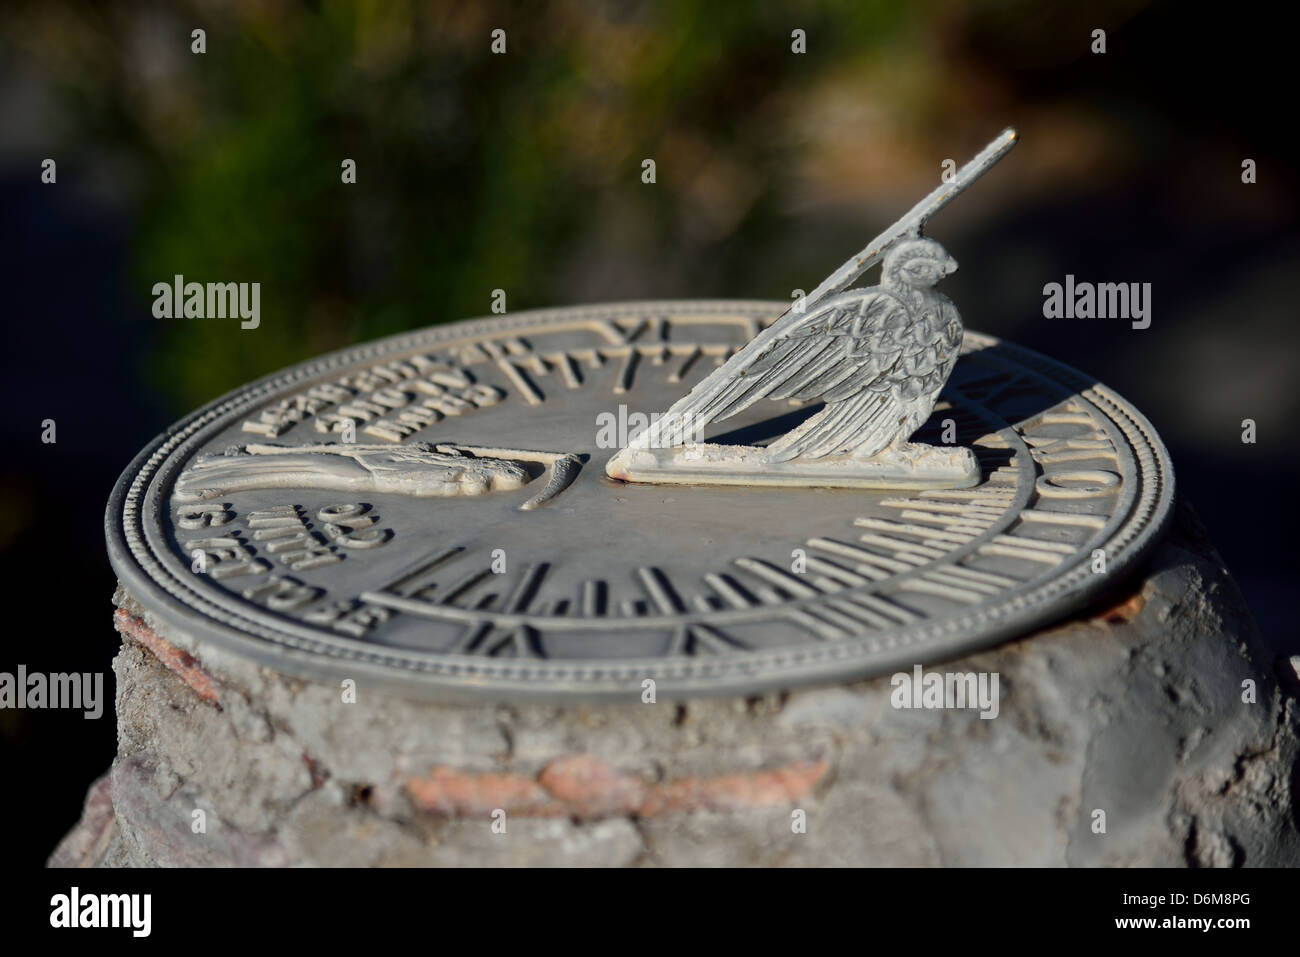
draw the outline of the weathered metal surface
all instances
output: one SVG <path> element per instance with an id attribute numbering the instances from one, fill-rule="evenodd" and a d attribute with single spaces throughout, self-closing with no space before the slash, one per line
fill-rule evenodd
<path id="1" fill-rule="evenodd" d="M 208 644 L 295 674 L 378 682 L 423 695 L 637 700 L 649 678 L 662 696 L 735 693 L 855 678 L 937 660 L 1016 636 L 1064 615 L 1132 566 L 1160 531 L 1173 496 L 1169 456 L 1145 419 L 1112 391 L 1044 356 L 968 331 L 952 375 L 917 440 L 970 449 L 981 467 L 977 487 L 891 493 L 858 489 L 662 487 L 621 483 L 605 476 L 605 463 L 649 418 L 726 361 L 783 311 L 785 303 L 682 300 L 557 309 L 439 327 L 340 352 L 263 379 L 194 413 L 144 450 L 121 478 L 106 513 L 110 558 L 126 586 L 193 651 Z M 762 404 L 727 421 L 734 429 L 709 440 L 749 445 L 796 427 L 816 406 Z M 258 464 L 281 455 L 297 462 L 292 482 Z M 201 478 L 218 461 L 221 483 Z"/>

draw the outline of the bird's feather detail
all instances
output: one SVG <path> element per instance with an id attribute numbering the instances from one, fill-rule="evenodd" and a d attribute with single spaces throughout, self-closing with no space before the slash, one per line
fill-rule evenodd
<path id="1" fill-rule="evenodd" d="M 762 398 L 826 402 L 824 408 L 769 446 L 775 460 L 843 454 L 875 455 L 891 443 L 904 440 L 926 418 L 954 363 L 960 345 L 961 325 L 956 310 L 946 298 L 928 286 L 904 294 L 884 286 L 839 293 L 803 315 L 791 311 L 755 337 L 669 409 L 658 425 L 657 445 L 681 445 L 688 433 L 698 437 L 707 425 L 742 412 Z"/>

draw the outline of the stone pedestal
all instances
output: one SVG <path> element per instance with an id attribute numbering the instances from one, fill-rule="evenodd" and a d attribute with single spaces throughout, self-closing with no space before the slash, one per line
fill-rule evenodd
<path id="1" fill-rule="evenodd" d="M 901 710 L 892 706 L 890 677 L 755 698 L 587 706 L 473 705 L 411 701 L 362 685 L 348 704 L 341 687 L 285 677 L 160 627 L 132 597 L 119 589 L 115 622 L 124 640 L 116 661 L 119 750 L 111 771 L 91 788 L 85 817 L 50 859 L 55 864 L 142 865 L 1294 865 L 1300 862 L 1296 799 L 1300 720 L 1294 673 L 1275 666 L 1237 590 L 1189 509 L 1183 508 L 1140 579 L 1084 617 L 929 671 L 997 673 L 1001 695 L 997 717 L 981 718 L 977 710 Z"/>

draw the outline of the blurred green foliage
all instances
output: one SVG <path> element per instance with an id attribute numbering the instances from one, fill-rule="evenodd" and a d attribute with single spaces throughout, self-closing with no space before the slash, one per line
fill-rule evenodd
<path id="1" fill-rule="evenodd" d="M 792 22 L 822 43 L 864 51 L 899 29 L 901 6 L 843 1 L 766 14 L 743 4 L 712 3 L 531 5 L 332 1 L 308 5 L 247 3 L 130 10 L 79 7 L 56 21 L 64 36 L 45 38 L 70 50 L 86 45 L 72 31 L 87 30 L 121 62 L 84 62 L 63 72 L 64 92 L 78 101 L 86 127 L 112 139 L 137 166 L 141 186 L 133 287 L 144 291 L 178 273 L 193 281 L 260 281 L 262 322 L 257 331 L 241 332 L 229 321 L 170 322 L 148 372 L 181 412 L 255 376 L 350 342 L 488 312 L 491 289 L 505 288 L 511 310 L 571 301 L 574 249 L 584 235 L 624 235 L 593 223 L 593 217 L 615 215 L 635 220 L 625 253 L 653 273 L 656 256 L 703 245 L 683 234 L 681 205 L 693 202 L 683 172 L 711 150 L 733 151 L 753 182 L 736 226 L 764 230 L 763 185 L 789 141 L 748 121 L 765 96 L 810 79 L 789 48 Z M 660 164 L 657 189 L 639 180 L 644 156 Z M 206 54 L 190 53 L 190 29 L 206 29 Z M 507 54 L 489 52 L 491 30 L 507 30 Z M 357 185 L 341 183 L 342 159 L 357 162 Z M 736 264 L 713 263 L 723 276 Z"/>
<path id="2" fill-rule="evenodd" d="M 261 326 L 245 333 L 233 321 L 168 321 L 159 351 L 141 370 L 180 414 L 258 375 L 352 342 L 488 312 L 492 289 L 506 289 L 510 309 L 652 295 L 782 295 L 822 274 L 831 262 L 779 244 L 791 207 L 826 201 L 841 188 L 897 183 L 912 157 L 891 145 L 898 167 L 879 166 L 879 138 L 929 135 L 962 113 L 971 70 L 944 57 L 945 36 L 967 29 L 948 3 L 841 0 L 773 5 L 696 2 L 531 4 L 329 0 L 310 4 L 237 0 L 227 4 L 121 5 L 49 2 L 23 6 L 5 24 L 53 76 L 75 122 L 67 137 L 69 149 L 109 148 L 134 187 L 133 289 L 141 290 L 140 315 L 148 316 L 147 289 L 180 273 L 189 281 L 261 282 Z M 1015 20 L 1027 3 L 992 0 L 980 6 L 994 22 Z M 640 181 L 642 158 L 656 159 L 658 182 L 651 188 Z M 809 56 L 790 52 L 794 28 L 806 31 Z M 340 182 L 345 157 L 357 162 L 356 185 Z M 491 53 L 491 32 L 507 32 L 507 54 Z M 192 54 L 190 33 L 206 30 L 206 53 Z M 998 129 L 979 116 L 973 145 Z M 822 182 L 817 199 L 799 184 Z"/>

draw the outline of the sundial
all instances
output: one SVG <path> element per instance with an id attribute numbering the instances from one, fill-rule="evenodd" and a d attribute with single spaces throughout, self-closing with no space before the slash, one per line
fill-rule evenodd
<path id="1" fill-rule="evenodd" d="M 926 220 L 1004 155 L 1016 139 L 1010 130 L 797 304 L 732 300 L 642 302 L 549 309 L 439 326 L 334 353 L 259 380 L 191 414 L 142 451 L 120 479 L 106 513 L 110 558 L 123 583 L 170 629 L 298 676 L 361 679 L 432 697 L 636 700 L 649 680 L 666 696 L 745 693 L 857 678 L 941 660 L 1023 634 L 1067 614 L 1131 568 L 1158 534 L 1171 509 L 1173 476 L 1167 453 L 1147 420 L 1112 390 L 1050 358 L 962 327 L 956 307 L 936 289 L 957 261 L 921 232 Z M 879 264 L 880 286 L 853 289 L 850 284 Z"/>

